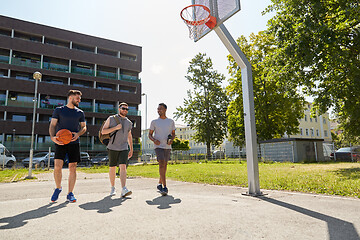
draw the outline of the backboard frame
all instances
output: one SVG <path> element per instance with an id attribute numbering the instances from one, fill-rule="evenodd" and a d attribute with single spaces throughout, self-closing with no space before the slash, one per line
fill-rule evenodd
<path id="1" fill-rule="evenodd" d="M 228 19 L 241 10 L 240 0 L 191 0 L 192 5 L 198 4 L 207 6 L 210 10 L 210 14 L 216 18 L 216 25 L 214 28 L 218 27 L 222 24 Z M 224 2 L 230 2 L 234 3 L 234 8 L 232 9 L 223 16 L 220 19 L 219 14 L 219 7 L 218 9 L 219 4 L 224 4 Z M 194 38 L 194 42 L 196 42 L 205 36 L 214 29 L 207 28 L 198 38 Z"/>

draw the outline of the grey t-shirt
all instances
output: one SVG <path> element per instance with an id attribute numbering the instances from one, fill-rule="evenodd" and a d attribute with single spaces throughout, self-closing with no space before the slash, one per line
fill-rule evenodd
<path id="1" fill-rule="evenodd" d="M 164 119 L 161 119 L 159 116 L 159 118 L 152 121 L 149 129 L 154 131 L 154 138 L 160 141 L 160 145 L 154 145 L 155 148 L 170 149 L 171 149 L 171 145 L 168 145 L 167 143 L 168 135 L 172 133 L 173 130 L 175 130 L 175 124 L 173 120 L 168 118 Z"/>
<path id="2" fill-rule="evenodd" d="M 131 129 L 133 124 L 132 123 L 129 119 L 125 117 L 123 118 L 118 115 L 114 116 L 118 118 L 119 118 L 122 125 L 121 129 L 117 131 L 116 135 L 114 135 L 111 137 L 108 146 L 107 144 L 107 149 L 118 151 L 128 150 L 128 134 Z M 108 117 L 110 118 L 109 128 L 114 127 L 118 124 L 117 123 L 113 116 Z M 114 132 L 110 133 L 113 134 Z M 114 136 L 115 136 L 115 140 L 114 137 Z"/>

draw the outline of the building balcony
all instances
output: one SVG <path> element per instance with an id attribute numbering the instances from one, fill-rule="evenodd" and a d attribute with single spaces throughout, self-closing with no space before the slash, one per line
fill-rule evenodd
<path id="1" fill-rule="evenodd" d="M 103 71 L 99 71 L 98 69 L 97 74 L 96 76 L 99 77 L 107 78 L 112 79 L 117 79 L 117 74 L 115 73 Z"/>
<path id="2" fill-rule="evenodd" d="M 60 103 L 56 103 L 52 104 L 44 100 L 42 100 L 40 106 L 41 109 L 54 109 L 58 107 L 64 106 L 66 104 Z"/>
<path id="3" fill-rule="evenodd" d="M 85 107 L 79 106 L 79 108 L 85 112 L 93 112 L 93 107 Z"/>
<path id="4" fill-rule="evenodd" d="M 51 70 L 56 71 L 65 72 L 69 72 L 69 66 L 67 65 L 58 64 L 46 62 L 44 62 L 43 65 L 43 69 Z"/>
<path id="5" fill-rule="evenodd" d="M 9 56 L 0 55 L 0 62 L 3 63 L 9 63 Z"/>
<path id="6" fill-rule="evenodd" d="M 11 60 L 11 64 L 15 65 L 28 67 L 35 68 L 40 68 L 41 66 L 41 62 L 36 60 L 25 59 L 21 58 L 12 58 Z"/>
<path id="7" fill-rule="evenodd" d="M 121 74 L 120 76 L 120 80 L 132 82 L 139 83 L 141 82 L 141 80 L 135 76 L 125 75 L 126 74 Z"/>
<path id="8" fill-rule="evenodd" d="M 22 107 L 29 108 L 33 108 L 34 104 L 35 103 L 31 101 L 31 102 L 12 100 L 9 100 L 7 106 Z"/>
<path id="9" fill-rule="evenodd" d="M 118 109 L 116 108 L 102 108 L 96 107 L 95 110 L 96 113 L 108 113 L 112 114 L 117 113 Z"/>
<path id="10" fill-rule="evenodd" d="M 131 110 L 131 108 L 128 112 L 128 115 L 135 116 L 141 116 L 141 114 L 140 110 Z"/>
<path id="11" fill-rule="evenodd" d="M 94 76 L 94 71 L 93 69 L 89 69 L 77 67 L 71 67 L 71 73 L 74 73 L 83 75 Z"/>

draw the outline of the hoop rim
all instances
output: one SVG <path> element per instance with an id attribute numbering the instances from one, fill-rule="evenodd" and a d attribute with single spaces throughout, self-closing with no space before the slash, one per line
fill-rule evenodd
<path id="1" fill-rule="evenodd" d="M 184 22 L 185 22 L 189 25 L 196 26 L 205 24 L 206 22 L 210 20 L 211 15 L 210 10 L 207 6 L 199 4 L 194 4 L 192 5 L 186 6 L 180 13 L 180 15 Z M 191 7 L 201 7 L 210 14 L 209 15 L 209 16 L 203 19 L 195 21 L 191 21 L 184 18 L 182 13 L 187 9 Z"/>

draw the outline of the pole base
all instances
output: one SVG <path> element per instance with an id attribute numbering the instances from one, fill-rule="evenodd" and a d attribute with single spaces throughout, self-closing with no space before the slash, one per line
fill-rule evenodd
<path id="1" fill-rule="evenodd" d="M 25 179 L 35 179 L 35 177 L 31 176 L 26 176 Z"/>
<path id="2" fill-rule="evenodd" d="M 260 197 L 262 196 L 269 195 L 262 192 L 258 193 L 253 193 L 245 192 L 247 193 L 242 193 L 242 195 L 247 196 L 256 197 Z"/>

